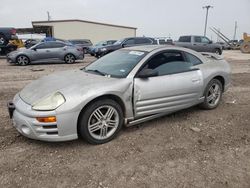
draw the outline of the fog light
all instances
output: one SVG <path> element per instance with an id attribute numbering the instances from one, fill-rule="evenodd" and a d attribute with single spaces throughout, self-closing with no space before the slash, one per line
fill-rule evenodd
<path id="1" fill-rule="evenodd" d="M 49 117 L 38 117 L 35 119 L 39 122 L 44 123 L 51 123 L 56 122 L 56 117 L 55 116 L 51 116 Z"/>
<path id="2" fill-rule="evenodd" d="M 21 128 L 21 130 L 24 134 L 29 135 L 31 132 L 30 128 L 25 125 L 22 125 Z"/>

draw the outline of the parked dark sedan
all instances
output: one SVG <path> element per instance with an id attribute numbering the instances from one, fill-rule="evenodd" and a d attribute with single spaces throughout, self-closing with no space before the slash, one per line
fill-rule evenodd
<path id="1" fill-rule="evenodd" d="M 97 57 L 100 57 L 105 55 L 109 53 L 117 50 L 122 48 L 129 47 L 144 45 L 148 45 L 157 44 L 155 40 L 153 38 L 145 37 L 129 37 L 131 38 L 126 38 L 116 41 L 113 45 L 109 45 L 99 49 L 99 51 Z"/>
<path id="2" fill-rule="evenodd" d="M 99 49 L 103 48 L 105 46 L 112 45 L 117 41 L 115 40 L 104 40 L 106 41 L 101 41 L 97 43 L 93 46 L 89 47 L 87 50 L 90 55 L 94 56 L 98 56 L 99 54 Z"/>
<path id="3" fill-rule="evenodd" d="M 82 47 L 84 53 L 87 53 L 88 46 L 89 47 L 93 45 L 91 41 L 88 39 L 75 39 L 73 40 L 69 40 L 67 41 L 74 45 L 78 47 Z"/>

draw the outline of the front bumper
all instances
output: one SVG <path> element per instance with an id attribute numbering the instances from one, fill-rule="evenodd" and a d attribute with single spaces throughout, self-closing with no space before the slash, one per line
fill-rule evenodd
<path id="1" fill-rule="evenodd" d="M 8 107 L 10 115 L 10 117 L 12 116 L 13 125 L 18 131 L 20 133 L 24 136 L 33 139 L 44 141 L 54 142 L 63 141 L 73 140 L 78 138 L 76 126 L 74 124 L 76 121 L 69 118 L 73 115 L 69 114 L 58 115 L 55 111 L 36 111 L 32 110 L 31 106 L 23 101 L 19 96 L 16 96 L 13 101 L 9 103 Z M 42 123 L 37 121 L 36 117 L 46 117 L 49 116 L 57 116 L 57 122 L 49 123 Z M 66 116 L 66 120 L 64 119 Z M 73 123 L 73 125 L 69 123 Z"/>

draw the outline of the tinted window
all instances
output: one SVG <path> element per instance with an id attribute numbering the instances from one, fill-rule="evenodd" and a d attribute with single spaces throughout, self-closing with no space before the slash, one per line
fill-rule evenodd
<path id="1" fill-rule="evenodd" d="M 191 70 L 192 64 L 188 62 L 185 62 L 181 52 L 163 52 L 165 53 L 161 53 L 155 56 L 151 59 L 149 61 L 144 68 L 156 70 L 158 72 L 159 76 L 170 74 L 185 72 Z"/>
<path id="2" fill-rule="evenodd" d="M 150 39 L 146 38 L 137 38 L 136 40 L 136 44 L 151 44 L 152 42 Z"/>
<path id="3" fill-rule="evenodd" d="M 179 42 L 191 42 L 191 36 L 183 36 L 179 38 Z"/>
<path id="4" fill-rule="evenodd" d="M 133 39 L 129 39 L 125 41 L 124 44 L 129 45 L 135 44 L 135 40 Z"/>
<path id="5" fill-rule="evenodd" d="M 188 61 L 188 62 L 192 63 L 193 66 L 197 65 L 202 64 L 202 61 L 200 59 L 193 55 L 189 53 L 185 53 L 186 57 Z"/>
<path id="6" fill-rule="evenodd" d="M 194 38 L 194 42 L 199 43 L 201 43 L 202 39 L 201 41 L 201 37 L 195 36 Z"/>
<path id="7" fill-rule="evenodd" d="M 49 48 L 49 45 L 46 43 L 42 43 L 38 45 L 34 48 L 39 49 L 44 49 Z"/>
<path id="8" fill-rule="evenodd" d="M 110 45 L 114 44 L 116 41 L 114 40 L 110 41 L 107 41 L 107 44 Z"/>
<path id="9" fill-rule="evenodd" d="M 57 42 L 54 42 L 49 44 L 50 48 L 61 48 L 65 46 L 65 44 Z"/>

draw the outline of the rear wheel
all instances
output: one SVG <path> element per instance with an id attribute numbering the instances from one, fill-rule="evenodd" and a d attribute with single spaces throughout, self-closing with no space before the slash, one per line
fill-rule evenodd
<path id="1" fill-rule="evenodd" d="M 79 124 L 78 131 L 81 137 L 89 143 L 94 144 L 102 144 L 107 142 L 111 140 L 117 135 L 121 128 L 123 124 L 123 113 L 121 108 L 119 104 L 118 104 L 114 101 L 109 99 L 105 99 L 103 100 L 97 101 L 89 105 L 85 111 L 82 114 L 80 118 Z"/>
<path id="2" fill-rule="evenodd" d="M 244 53 L 250 53 L 250 42 L 243 42 L 240 48 L 241 52 Z"/>
<path id="3" fill-rule="evenodd" d="M 222 94 L 223 89 L 222 84 L 219 80 L 215 79 L 214 79 L 210 81 L 206 88 L 205 93 L 205 97 L 204 101 L 201 105 L 202 108 L 210 110 L 216 108 L 219 104 L 221 100 Z"/>
<path id="4" fill-rule="evenodd" d="M 28 57 L 24 55 L 21 55 L 17 57 L 16 62 L 18 65 L 25 66 L 29 64 L 30 62 L 29 58 Z"/>
<path id="5" fill-rule="evenodd" d="M 75 63 L 75 56 L 72 54 L 68 54 L 64 56 L 66 57 L 64 59 L 65 63 L 70 64 Z"/>

